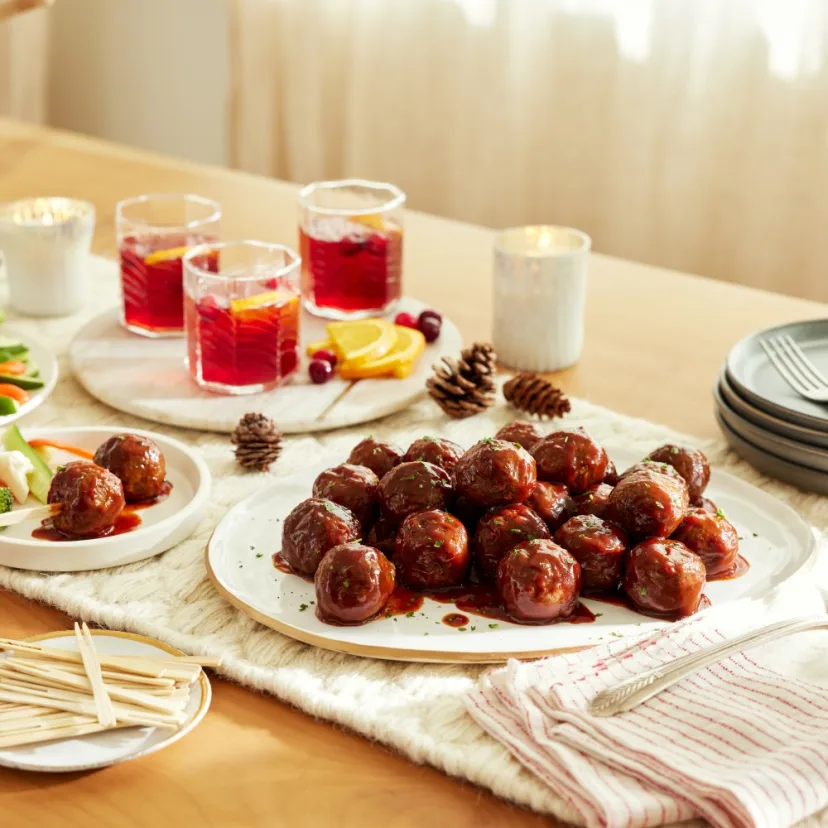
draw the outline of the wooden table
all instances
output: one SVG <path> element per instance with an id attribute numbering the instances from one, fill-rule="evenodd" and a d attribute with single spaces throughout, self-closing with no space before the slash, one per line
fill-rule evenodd
<path id="1" fill-rule="evenodd" d="M 318 826 L 412 828 L 426 825 L 477 826 L 550 826 L 550 821 L 505 804 L 487 793 L 410 762 L 356 736 L 229 683 L 216 681 L 213 711 L 193 734 L 156 756 L 88 775 L 52 776 L 0 771 L 0 797 L 4 823 L 22 828 L 46 828 L 59 820 L 63 828 L 162 826 Z M 746 333 L 770 324 L 827 315 L 823 305 L 596 255 L 592 258 L 586 345 L 581 363 L 556 379 L 571 394 L 703 437 L 716 436 L 711 388 L 729 346 Z M 166 158 L 65 133 L 0 120 L 0 201 L 35 195 L 69 195 L 93 201 L 97 209 L 96 252 L 114 254 L 113 208 L 119 199 L 148 191 L 192 191 L 220 200 L 224 207 L 223 235 L 294 243 L 296 232 L 295 187 L 286 183 Z M 436 306 L 457 322 L 468 342 L 490 335 L 491 230 L 411 212 L 406 217 L 406 291 Z M 0 633 L 19 637 L 67 627 L 68 617 L 4 592 L 0 596 Z"/>

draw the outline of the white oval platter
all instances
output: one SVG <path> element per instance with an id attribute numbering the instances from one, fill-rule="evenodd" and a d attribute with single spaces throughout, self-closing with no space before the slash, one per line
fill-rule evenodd
<path id="1" fill-rule="evenodd" d="M 594 644 L 603 639 L 666 626 L 670 623 L 651 619 L 620 606 L 584 598 L 582 602 L 598 616 L 593 623 L 527 626 L 480 617 L 462 609 L 471 620 L 464 630 L 448 627 L 441 619 L 456 607 L 426 598 L 421 609 L 413 615 L 379 619 L 358 627 L 340 627 L 327 624 L 315 617 L 314 585 L 297 576 L 274 569 L 270 556 L 280 549 L 282 521 L 297 503 L 310 496 L 313 481 L 321 469 L 341 461 L 336 459 L 282 479 L 237 504 L 219 523 L 205 552 L 208 572 L 220 594 L 248 616 L 295 639 L 327 649 L 383 659 L 430 662 L 498 662 L 513 658 L 532 658 Z M 717 503 L 741 533 L 741 552 L 750 562 L 750 570 L 741 578 L 710 583 L 705 590 L 714 606 L 748 597 L 764 597 L 814 560 L 815 540 L 809 526 L 787 505 L 739 478 L 714 470 L 706 495 Z M 628 450 L 607 449 L 620 470 L 641 458 Z"/>
<path id="2" fill-rule="evenodd" d="M 149 755 L 179 740 L 197 726 L 209 709 L 211 698 L 211 685 L 203 670 L 197 681 L 193 683 L 186 709 L 187 721 L 175 732 L 148 727 L 126 728 L 86 736 L 12 748 L 0 749 L 0 766 L 22 770 L 46 772 L 73 772 L 94 770 Z M 112 655 L 186 655 L 179 650 L 140 635 L 102 630 L 91 630 L 97 651 Z M 29 639 L 53 648 L 78 651 L 73 631 L 40 635 Z"/>
<path id="3" fill-rule="evenodd" d="M 404 409 L 422 397 L 433 364 L 443 356 L 458 356 L 463 340 L 455 324 L 445 318 L 439 340 L 427 347 L 412 375 L 405 379 L 367 379 L 354 382 L 334 377 L 324 385 L 312 385 L 306 373 L 307 360 L 303 358 L 297 371 L 287 384 L 270 392 L 247 396 L 226 396 L 203 391 L 189 377 L 184 364 L 186 345 L 184 338 L 149 339 L 126 332 L 120 325 L 117 312 L 111 311 L 92 320 L 77 334 L 70 347 L 69 355 L 71 368 L 78 380 L 90 394 L 111 407 L 159 423 L 208 431 L 231 432 L 242 416 L 249 411 L 259 411 L 275 420 L 284 434 L 336 429 L 378 419 Z M 302 355 L 307 344 L 324 340 L 326 321 L 303 311 L 300 336 Z M 417 314 L 428 306 L 411 298 L 403 298 L 397 310 Z"/>
<path id="4" fill-rule="evenodd" d="M 167 499 L 139 511 L 141 525 L 124 534 L 87 540 L 55 542 L 33 538 L 31 533 L 40 526 L 40 521 L 28 521 L 6 528 L 0 535 L 0 565 L 21 569 L 55 572 L 70 572 L 114 567 L 146 559 L 161 553 L 184 540 L 193 532 L 205 513 L 211 486 L 210 473 L 204 461 L 196 452 L 177 440 L 155 433 L 136 429 L 120 430 L 109 427 L 87 427 L 83 428 L 21 430 L 26 439 L 50 439 L 93 452 L 104 441 L 115 434 L 130 433 L 143 435 L 154 440 L 165 456 L 168 480 L 173 484 Z M 59 464 L 79 459 L 76 455 L 61 450 L 50 449 L 50 464 L 53 468 Z M 30 494 L 28 506 L 39 505 Z"/>
<path id="5" fill-rule="evenodd" d="M 31 397 L 28 401 L 19 406 L 17 412 L 0 417 L 0 428 L 13 422 L 30 413 L 42 403 L 53 391 L 59 376 L 59 370 L 57 360 L 54 354 L 37 340 L 28 335 L 19 334 L 13 328 L 0 325 L 0 339 L 7 341 L 13 340 L 24 344 L 29 350 L 29 358 L 37 367 L 39 371 L 39 379 L 45 384 L 42 388 L 30 391 Z"/>

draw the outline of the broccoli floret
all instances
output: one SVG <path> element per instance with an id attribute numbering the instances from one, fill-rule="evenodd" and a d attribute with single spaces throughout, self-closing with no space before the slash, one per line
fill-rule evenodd
<path id="1" fill-rule="evenodd" d="M 10 511 L 11 511 L 14 501 L 11 491 L 8 487 L 0 487 L 0 515 Z"/>

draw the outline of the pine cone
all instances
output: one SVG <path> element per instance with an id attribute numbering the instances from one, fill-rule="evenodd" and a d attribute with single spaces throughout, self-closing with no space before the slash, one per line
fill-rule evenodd
<path id="1" fill-rule="evenodd" d="M 429 393 L 445 413 L 454 418 L 460 419 L 472 416 L 485 410 L 496 401 L 496 386 L 494 380 L 496 365 L 496 355 L 492 346 L 487 343 L 475 343 L 470 347 L 463 350 L 459 359 L 443 357 L 442 362 L 435 365 L 433 376 L 427 380 L 426 386 Z"/>
<path id="2" fill-rule="evenodd" d="M 237 461 L 242 467 L 259 471 L 266 471 L 281 453 L 281 446 L 282 436 L 274 422 L 262 414 L 258 413 L 246 413 L 232 432 L 231 441 L 235 446 L 235 456 Z"/>
<path id="3" fill-rule="evenodd" d="M 561 390 L 539 375 L 530 373 L 520 373 L 508 380 L 503 387 L 503 392 L 506 399 L 513 407 L 533 415 L 552 418 L 559 417 L 570 411 L 571 406 L 569 400 Z"/>

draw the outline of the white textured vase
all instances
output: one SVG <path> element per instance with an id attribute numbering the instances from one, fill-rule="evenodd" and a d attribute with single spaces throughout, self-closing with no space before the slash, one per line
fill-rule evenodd
<path id="1" fill-rule="evenodd" d="M 576 229 L 552 226 L 529 226 L 505 229 L 495 240 L 493 345 L 503 366 L 522 371 L 546 372 L 564 369 L 577 362 L 582 351 L 587 284 L 587 267 L 591 241 L 588 235 Z"/>
<path id="2" fill-rule="evenodd" d="M 95 223 L 95 209 L 91 203 L 62 197 L 42 197 L 17 201 L 0 207 L 0 247 L 6 267 L 11 307 L 21 313 L 36 316 L 62 316 L 74 313 L 82 308 L 87 298 L 85 290 L 91 245 Z"/>

